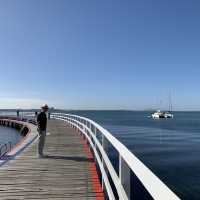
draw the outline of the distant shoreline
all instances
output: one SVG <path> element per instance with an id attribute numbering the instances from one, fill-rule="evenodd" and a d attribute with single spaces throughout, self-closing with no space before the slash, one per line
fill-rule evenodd
<path id="1" fill-rule="evenodd" d="M 123 109 L 55 109 L 52 111 L 56 112 L 60 112 L 58 111 L 64 112 L 62 111 L 73 112 L 79 112 L 86 111 L 90 112 L 94 111 L 105 112 L 113 111 L 114 112 L 120 112 L 118 111 L 125 112 L 153 112 L 157 109 L 153 110 L 155 109 L 147 110 L 139 110 Z M 0 109 L 0 112 L 17 112 L 15 111 L 20 110 L 22 112 L 33 112 L 41 110 L 39 109 Z M 200 112 L 200 110 L 173 110 L 173 112 Z M 166 111 L 168 110 L 163 110 Z"/>

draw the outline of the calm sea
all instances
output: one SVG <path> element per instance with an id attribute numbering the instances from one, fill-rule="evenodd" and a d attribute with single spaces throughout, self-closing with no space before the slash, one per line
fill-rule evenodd
<path id="1" fill-rule="evenodd" d="M 0 146 L 4 144 L 5 143 L 11 142 L 12 143 L 12 147 L 13 146 L 19 142 L 22 137 L 19 133 L 19 132 L 12 128 L 0 126 Z"/>
<path id="2" fill-rule="evenodd" d="M 114 135 L 124 144 L 147 166 L 166 184 L 182 199 L 193 200 L 200 200 L 200 112 L 174 112 L 174 119 L 160 120 L 154 120 L 148 117 L 152 113 L 150 112 L 120 111 L 78 111 L 73 113 L 91 118 L 92 119 L 99 123 L 107 129 Z M 144 197 L 140 197 L 140 199 L 149 199 L 149 197 L 145 196 Z"/>

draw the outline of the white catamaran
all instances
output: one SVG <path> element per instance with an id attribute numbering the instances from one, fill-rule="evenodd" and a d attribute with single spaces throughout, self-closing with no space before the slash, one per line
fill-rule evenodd
<path id="1" fill-rule="evenodd" d="M 169 96 L 169 111 L 165 112 L 166 111 L 157 110 L 155 113 L 151 114 L 152 118 L 157 119 L 163 118 L 164 119 L 169 118 L 173 118 L 174 116 L 172 113 L 172 105 L 171 96 Z"/>
<path id="2" fill-rule="evenodd" d="M 152 118 L 156 119 L 163 118 L 173 118 L 173 113 L 172 115 L 171 111 L 165 112 L 159 110 L 157 111 L 156 112 L 152 114 Z"/>

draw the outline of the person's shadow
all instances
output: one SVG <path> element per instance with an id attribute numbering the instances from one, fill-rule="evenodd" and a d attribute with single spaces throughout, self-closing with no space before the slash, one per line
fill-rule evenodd
<path id="1" fill-rule="evenodd" d="M 44 158 L 48 159 L 63 160 L 70 160 L 80 162 L 92 162 L 95 160 L 87 158 L 83 157 L 75 156 L 66 156 L 52 155 L 45 155 Z"/>

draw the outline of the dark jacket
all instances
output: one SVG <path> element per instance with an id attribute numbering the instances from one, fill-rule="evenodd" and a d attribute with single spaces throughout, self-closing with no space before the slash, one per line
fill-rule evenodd
<path id="1" fill-rule="evenodd" d="M 38 114 L 37 118 L 37 122 L 39 131 L 46 131 L 47 121 L 47 117 L 45 113 L 44 112 L 40 112 L 42 113 Z"/>

